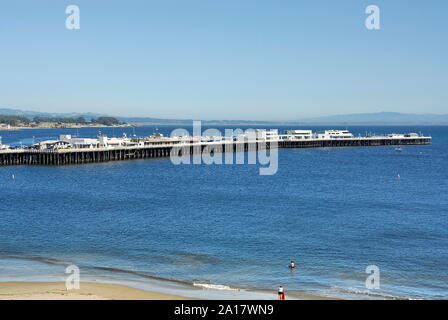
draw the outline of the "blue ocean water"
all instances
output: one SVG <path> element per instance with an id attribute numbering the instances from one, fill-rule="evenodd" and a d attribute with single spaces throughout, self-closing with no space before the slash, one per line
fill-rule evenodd
<path id="1" fill-rule="evenodd" d="M 342 148 L 328 149 L 280 149 L 277 175 L 259 176 L 258 165 L 173 165 L 168 158 L 53 167 L 47 166 L 30 166 L 0 167 L 0 280 L 28 278 L 65 269 L 58 266 L 77 264 L 85 274 L 150 281 L 154 278 L 168 279 L 188 283 L 208 283 L 239 288 L 275 290 L 278 285 L 285 286 L 286 291 L 336 297 L 448 299 L 448 127 L 348 127 L 354 134 L 404 132 L 422 132 L 433 136 L 433 144 L 429 146 L 404 146 L 402 152 L 396 152 L 393 147 Z M 18 145 L 56 137 L 60 134 L 69 133 L 87 137 L 95 136 L 99 130 L 94 128 L 77 129 L 43 129 L 0 132 L 3 142 Z M 380 268 L 380 289 L 365 289 L 366 269 L 371 264 Z M 135 133 L 130 128 L 101 128 L 101 133 L 118 136 Z M 139 127 L 134 130 L 139 137 L 152 134 L 154 127 Z M 286 267 L 291 259 L 297 261 L 298 269 L 292 272 Z M 159 126 L 159 132 L 169 134 L 175 127 Z M 324 128 L 310 127 L 316 131 Z"/>

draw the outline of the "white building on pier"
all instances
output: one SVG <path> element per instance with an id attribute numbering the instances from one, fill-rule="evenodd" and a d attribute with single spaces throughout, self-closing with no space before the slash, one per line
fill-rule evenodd
<path id="1" fill-rule="evenodd" d="M 317 139 L 349 139 L 354 138 L 354 135 L 347 130 L 326 130 L 323 132 L 318 132 L 317 135 Z"/>
<path id="2" fill-rule="evenodd" d="M 85 138 L 73 137 L 70 135 L 60 135 L 60 139 L 58 140 L 66 142 L 72 147 L 75 148 L 94 148 L 98 147 L 100 142 L 99 139 L 91 138 Z"/>
<path id="3" fill-rule="evenodd" d="M 285 130 L 285 134 L 288 138 L 295 139 L 312 139 L 314 136 L 312 130 Z"/>

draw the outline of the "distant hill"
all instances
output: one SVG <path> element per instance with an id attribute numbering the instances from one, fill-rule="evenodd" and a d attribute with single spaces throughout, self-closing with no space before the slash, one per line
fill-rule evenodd
<path id="1" fill-rule="evenodd" d="M 301 119 L 296 121 L 297 123 L 310 124 L 329 124 L 352 125 L 448 125 L 448 114 L 444 114 L 440 115 L 436 114 L 411 114 L 391 112 L 379 112 L 377 113 L 370 113 L 352 114 L 338 115 Z"/>
<path id="2" fill-rule="evenodd" d="M 392 112 L 380 112 L 376 113 L 367 113 L 338 115 L 292 120 L 279 121 L 219 120 L 206 120 L 202 123 L 209 125 L 261 125 L 277 124 L 306 125 L 448 125 L 448 114 L 412 114 Z M 51 117 L 83 117 L 89 121 L 93 118 L 103 117 L 105 116 L 114 117 L 126 123 L 145 124 L 158 124 L 187 125 L 192 123 L 192 119 L 169 119 L 146 117 L 121 117 L 108 114 L 86 113 L 54 113 L 30 111 L 8 108 L 0 108 L 0 115 L 9 115 L 22 116 L 32 118 L 36 116 Z"/>
<path id="3" fill-rule="evenodd" d="M 108 114 L 86 113 L 55 113 L 30 111 L 8 108 L 0 108 L 0 115 L 6 115 L 21 116 L 29 118 L 34 118 L 35 116 L 56 118 L 59 117 L 74 118 L 83 117 L 89 122 L 92 118 L 105 117 L 114 117 L 123 122 L 134 124 L 154 124 L 191 125 L 193 119 L 169 119 L 146 117 L 122 117 Z M 242 125 L 271 124 L 271 121 L 259 121 L 237 120 L 204 120 L 203 123 L 211 125 L 212 124 L 217 125 L 222 124 L 235 125 L 239 124 Z"/>
<path id="4" fill-rule="evenodd" d="M 21 116 L 29 118 L 34 118 L 35 116 L 48 117 L 56 118 L 60 117 L 73 118 L 83 117 L 87 119 L 87 120 L 91 120 L 92 118 L 96 118 L 104 116 L 109 116 L 104 114 L 88 113 L 53 113 L 43 112 L 29 111 L 17 109 L 7 108 L 0 108 L 0 115 L 6 115 Z"/>
<path id="5" fill-rule="evenodd" d="M 41 112 L 24 110 L 9 108 L 0 108 L 0 115 L 23 116 L 31 119 L 35 117 L 35 116 L 55 118 L 60 117 L 74 118 L 83 117 L 89 121 L 93 118 L 103 117 L 108 116 L 114 117 L 124 122 L 131 123 L 139 123 L 143 124 L 148 123 L 184 123 L 189 122 L 190 124 L 192 120 L 167 119 L 163 119 L 147 117 L 121 117 L 108 114 L 86 113 L 57 113 Z"/>

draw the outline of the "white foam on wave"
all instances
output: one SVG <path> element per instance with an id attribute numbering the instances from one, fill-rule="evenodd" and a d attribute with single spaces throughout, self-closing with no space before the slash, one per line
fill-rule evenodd
<path id="1" fill-rule="evenodd" d="M 243 289 L 235 288 L 225 285 L 214 284 L 208 283 L 201 283 L 193 282 L 193 286 L 201 287 L 205 289 L 221 290 L 234 291 L 244 291 Z"/>
<path id="2" fill-rule="evenodd" d="M 394 295 L 384 292 L 374 292 L 370 290 L 367 290 L 354 287 L 348 287 L 344 288 L 336 286 L 332 286 L 331 290 L 327 290 L 327 293 L 338 296 L 347 297 L 352 299 L 358 296 L 363 296 L 368 297 L 372 299 L 399 300 L 409 300 L 411 298 Z"/>

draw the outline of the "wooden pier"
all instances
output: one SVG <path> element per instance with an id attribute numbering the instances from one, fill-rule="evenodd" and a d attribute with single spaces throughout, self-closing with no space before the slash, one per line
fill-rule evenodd
<path id="1" fill-rule="evenodd" d="M 215 152 L 239 152 L 256 151 L 261 148 L 268 149 L 272 147 L 285 148 L 322 148 L 345 147 L 390 146 L 419 145 L 428 145 L 432 143 L 432 137 L 426 137 L 393 138 L 385 137 L 363 137 L 361 138 L 339 139 L 329 139 L 279 140 L 277 143 L 269 142 L 262 143 L 233 141 L 208 143 L 198 143 L 180 146 L 181 145 L 160 145 L 137 147 L 94 148 L 84 149 L 35 150 L 27 149 L 5 150 L 0 150 L 0 166 L 15 165 L 63 165 L 93 163 L 139 159 L 169 157 L 173 151 L 179 154 L 191 154 L 201 152 L 208 147 L 212 147 Z"/>

